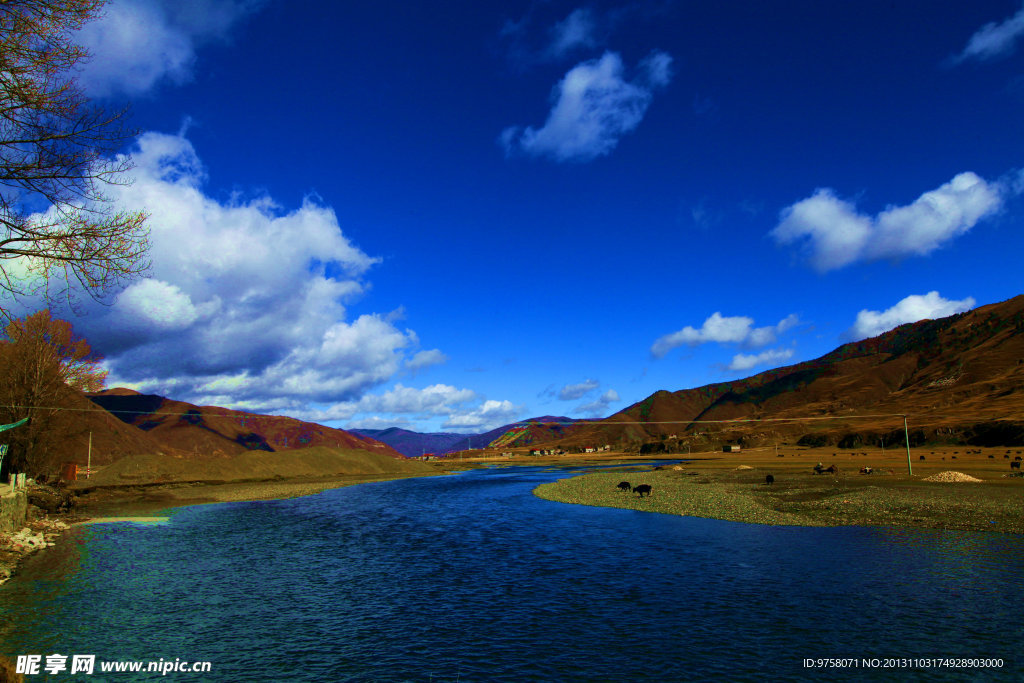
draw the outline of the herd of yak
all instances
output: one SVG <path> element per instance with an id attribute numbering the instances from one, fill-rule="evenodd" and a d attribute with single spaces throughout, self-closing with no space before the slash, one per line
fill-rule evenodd
<path id="1" fill-rule="evenodd" d="M 644 497 L 645 493 L 649 498 L 652 488 L 649 484 L 641 484 L 633 487 L 630 482 L 622 481 L 616 487 L 623 492 L 637 492 L 640 498 Z M 832 465 L 826 469 L 819 462 L 813 469 L 815 474 L 838 474 L 839 470 L 838 466 Z M 775 480 L 773 474 L 767 474 L 765 478 L 765 485 L 773 485 Z M 871 468 L 863 468 L 860 473 L 871 473 Z"/>
<path id="2" fill-rule="evenodd" d="M 622 481 L 617 486 L 617 488 L 624 492 L 637 492 L 642 499 L 645 493 L 650 496 L 652 488 L 649 484 L 641 484 L 634 487 L 628 482 Z"/>
<path id="3" fill-rule="evenodd" d="M 649 498 L 652 488 L 649 484 L 641 484 L 633 487 L 628 481 L 623 481 L 616 485 L 618 489 L 623 492 L 637 492 L 641 499 L 646 494 Z M 826 468 L 819 462 L 813 468 L 814 474 L 838 474 L 840 470 L 837 466 L 833 464 Z M 1021 459 L 1018 455 L 1010 464 L 1011 469 L 1021 469 Z M 765 485 L 771 485 L 775 482 L 773 474 L 766 474 L 765 481 Z M 859 472 L 861 474 L 872 474 L 874 468 L 868 467 L 862 467 Z M 925 459 L 924 456 L 920 456 L 921 461 Z M 889 470 L 890 475 L 893 470 Z"/>

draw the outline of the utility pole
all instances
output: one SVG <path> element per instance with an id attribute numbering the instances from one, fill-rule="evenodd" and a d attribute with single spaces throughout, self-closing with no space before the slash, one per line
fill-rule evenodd
<path id="1" fill-rule="evenodd" d="M 907 424 L 907 416 L 903 415 L 905 431 L 906 444 L 907 456 L 908 468 L 908 472 L 912 477 L 912 468 L 910 451 L 909 438 L 909 434 Z"/>
<path id="2" fill-rule="evenodd" d="M 91 431 L 89 431 L 88 446 L 87 464 L 86 477 L 88 480 L 91 476 Z"/>

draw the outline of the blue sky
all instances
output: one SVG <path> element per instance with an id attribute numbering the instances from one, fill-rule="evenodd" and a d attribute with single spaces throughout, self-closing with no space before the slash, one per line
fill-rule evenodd
<path id="1" fill-rule="evenodd" d="M 128 149 L 137 164 L 134 186 L 115 191 L 118 203 L 151 211 L 153 268 L 148 277 L 77 313 L 63 311 L 106 357 L 112 383 L 193 402 L 288 415 L 341 427 L 401 426 L 422 431 L 475 431 L 538 415 L 607 416 L 661 389 L 677 391 L 819 357 L 840 344 L 914 320 L 945 315 L 1022 294 L 1024 154 L 1024 9 L 1020 2 L 774 3 L 361 2 L 116 0 L 80 37 L 95 56 L 80 78 L 90 94 L 109 107 L 129 103 L 140 135 Z"/>

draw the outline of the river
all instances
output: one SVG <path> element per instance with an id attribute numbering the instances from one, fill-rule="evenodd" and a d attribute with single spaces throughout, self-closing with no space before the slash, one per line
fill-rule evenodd
<path id="1" fill-rule="evenodd" d="M 210 671 L 160 674 L 102 673 L 27 676 L 26 680 L 331 681 L 549 681 L 803 680 L 813 678 L 901 680 L 1019 680 L 1024 673 L 1024 594 L 1020 589 L 1024 558 L 1024 537 L 986 533 L 854 527 L 834 528 L 774 527 L 555 503 L 531 495 L 535 485 L 571 474 L 542 468 L 493 468 L 447 476 L 362 484 L 299 499 L 206 505 L 170 510 L 168 522 L 154 525 L 122 523 L 77 527 L 61 545 L 36 556 L 23 574 L 0 588 L 0 651 L 12 658 L 23 654 L 94 654 L 97 661 L 209 661 Z M 949 668 L 980 659 L 1000 659 L 1002 667 Z"/>

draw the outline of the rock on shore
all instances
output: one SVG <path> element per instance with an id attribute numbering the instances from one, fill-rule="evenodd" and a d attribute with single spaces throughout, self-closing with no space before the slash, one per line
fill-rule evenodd
<path id="1" fill-rule="evenodd" d="M 26 556 L 42 549 L 53 545 L 56 537 L 70 528 L 68 524 L 60 520 L 41 519 L 30 522 L 27 526 L 14 533 L 0 534 L 0 584 L 5 583 L 13 574 L 21 560 Z"/>

